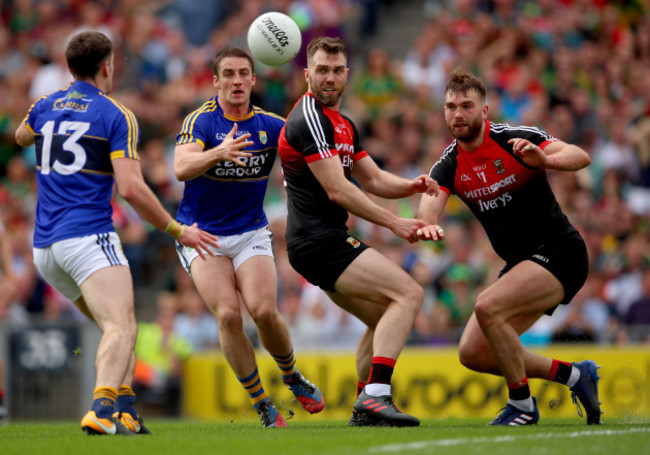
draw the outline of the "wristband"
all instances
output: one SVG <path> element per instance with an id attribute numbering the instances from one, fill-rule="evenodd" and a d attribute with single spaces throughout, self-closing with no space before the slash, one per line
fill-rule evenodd
<path id="1" fill-rule="evenodd" d="M 183 234 L 184 230 L 184 226 L 178 223 L 176 220 L 172 219 L 168 224 L 164 230 L 164 232 L 172 236 L 173 238 L 178 239 Z"/>

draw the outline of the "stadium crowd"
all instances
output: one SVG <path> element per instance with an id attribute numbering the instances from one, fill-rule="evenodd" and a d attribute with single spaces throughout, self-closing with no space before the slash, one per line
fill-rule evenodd
<path id="1" fill-rule="evenodd" d="M 12 135 L 32 101 L 71 82 L 63 53 L 67 39 L 80 30 L 97 29 L 116 41 L 116 91 L 111 95 L 134 111 L 142 131 L 139 151 L 145 179 L 173 214 L 184 189 L 172 172 L 174 142 L 184 116 L 214 94 L 209 59 L 224 43 L 246 47 L 245 34 L 252 19 L 268 9 L 288 12 L 302 28 L 304 43 L 318 35 L 342 36 L 352 47 L 351 82 L 344 98 L 344 111 L 361 127 L 364 146 L 382 167 L 408 178 L 427 172 L 451 141 L 442 113 L 443 89 L 449 69 L 462 64 L 487 82 L 491 121 L 538 126 L 558 138 L 578 145 L 589 153 L 593 164 L 577 173 L 549 172 L 549 178 L 564 211 L 586 240 L 591 263 L 588 281 L 571 304 L 542 319 L 523 337 L 526 344 L 541 345 L 553 342 L 650 343 L 650 77 L 650 10 L 643 0 L 465 0 L 423 1 L 421 30 L 405 54 L 396 58 L 381 48 L 365 49 L 361 40 L 381 31 L 383 14 L 400 7 L 396 1 L 276 0 L 202 1 L 12 0 L 1 3 L 0 23 L 0 217 L 13 252 L 14 279 L 0 276 L 0 317 L 17 327 L 35 320 L 85 317 L 38 276 L 31 259 L 35 189 L 35 158 L 33 148 L 20 149 Z M 389 231 L 353 217 L 349 224 L 363 239 L 402 266 L 425 288 L 425 301 L 408 343 L 436 345 L 455 344 L 482 287 L 494 280 L 503 264 L 492 251 L 481 226 L 457 199 L 451 200 L 442 224 L 447 232 L 445 242 L 408 244 Z M 171 239 L 144 224 L 126 202 L 114 199 L 114 220 L 133 272 L 136 289 L 136 309 L 141 323 L 157 325 L 187 343 L 182 352 L 217 348 L 216 323 L 201 304 L 187 275 L 179 266 Z M 278 304 L 298 349 L 352 348 L 363 331 L 363 325 L 331 303 L 324 293 L 303 280 L 289 265 L 284 244 L 286 201 L 278 159 L 267 192 L 266 210 L 271 224 L 279 278 Z M 292 63 L 277 68 L 258 66 L 253 103 L 284 116 L 304 89 L 304 49 Z M 420 196 L 381 204 L 405 216 L 413 218 Z M 172 359 L 160 368 L 174 371 Z M 250 322 L 250 337 L 256 339 L 255 327 Z M 150 341 L 145 348 L 157 349 Z"/>

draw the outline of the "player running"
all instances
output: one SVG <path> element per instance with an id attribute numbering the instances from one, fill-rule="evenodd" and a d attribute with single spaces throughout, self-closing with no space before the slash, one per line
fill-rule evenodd
<path id="1" fill-rule="evenodd" d="M 241 384 L 249 394 L 253 406 L 265 427 L 286 427 L 286 422 L 264 390 L 258 370 L 252 345 L 243 328 L 240 300 L 255 322 L 263 345 L 273 357 L 281 371 L 282 380 L 309 413 L 318 413 L 325 407 L 322 393 L 298 371 L 288 327 L 278 310 L 276 300 L 277 278 L 270 232 L 263 205 L 268 180 L 277 152 L 278 137 L 284 124 L 284 118 L 251 105 L 251 92 L 256 80 L 253 59 L 241 48 L 225 47 L 216 54 L 213 63 L 213 81 L 218 94 L 187 116 L 177 139 L 174 166 L 177 178 L 185 183 L 184 195 L 176 217 L 183 224 L 197 223 L 202 229 L 219 236 L 221 246 L 212 250 L 215 256 L 203 261 L 197 261 L 198 255 L 194 249 L 178 245 L 177 251 L 182 264 L 193 280 L 201 297 L 218 320 L 221 349 Z"/>

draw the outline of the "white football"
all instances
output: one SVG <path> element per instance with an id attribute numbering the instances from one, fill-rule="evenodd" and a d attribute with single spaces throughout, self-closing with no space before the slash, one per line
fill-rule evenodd
<path id="1" fill-rule="evenodd" d="M 299 51 L 302 41 L 300 29 L 296 23 L 288 16 L 279 12 L 268 12 L 257 17 L 251 24 L 248 31 L 247 42 L 253 56 L 264 64 L 272 66 L 278 66 L 286 63 L 295 57 Z"/>

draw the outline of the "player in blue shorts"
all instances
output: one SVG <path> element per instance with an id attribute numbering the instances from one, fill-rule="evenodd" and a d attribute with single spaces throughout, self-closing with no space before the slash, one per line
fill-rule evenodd
<path id="1" fill-rule="evenodd" d="M 450 75 L 446 86 L 444 113 L 449 130 L 455 139 L 431 169 L 430 176 L 438 182 L 441 191 L 437 197 L 422 196 L 418 216 L 430 224 L 417 231 L 421 240 L 441 240 L 445 235 L 438 223 L 450 194 L 454 194 L 464 201 L 483 226 L 494 249 L 506 263 L 497 280 L 480 294 L 460 340 L 459 355 L 461 363 L 472 370 L 505 376 L 510 398 L 504 410 L 491 425 L 528 425 L 537 423 L 539 414 L 535 398 L 531 396 L 527 377 L 545 378 L 566 385 L 570 388 L 574 402 L 580 401 L 586 410 L 588 424 L 599 424 L 601 414 L 597 385 L 597 365 L 591 360 L 571 363 L 545 357 L 524 349 L 518 336 L 533 325 L 544 313 L 551 314 L 558 304 L 568 304 L 585 282 L 588 272 L 588 255 L 583 239 L 561 210 L 546 177 L 546 170 L 576 171 L 590 165 L 589 155 L 577 146 L 563 142 L 534 127 L 497 124 L 487 120 L 486 88 L 482 81 L 462 68 L 456 68 Z"/>
<path id="2" fill-rule="evenodd" d="M 103 34 L 91 31 L 73 35 L 66 49 L 66 59 L 75 81 L 66 89 L 44 96 L 35 102 L 16 132 L 16 142 L 24 147 L 35 143 L 37 168 L 38 198 L 35 216 L 34 263 L 44 279 L 77 305 L 86 315 L 97 323 L 103 333 L 96 355 L 96 383 L 92 407 L 81 421 L 81 428 L 89 434 L 131 434 L 148 432 L 135 408 L 135 395 L 131 387 L 135 363 L 134 348 L 137 330 L 134 312 L 134 297 L 132 277 L 118 237 L 113 227 L 111 201 L 115 182 L 120 195 L 147 221 L 157 228 L 168 233 L 180 243 L 196 249 L 202 257 L 218 244 L 215 236 L 201 230 L 196 225 L 182 226 L 165 210 L 143 179 L 136 147 L 139 139 L 138 125 L 133 113 L 108 96 L 113 87 L 114 57 L 112 42 Z"/>
<path id="3" fill-rule="evenodd" d="M 269 176 L 277 151 L 278 138 L 284 123 L 284 118 L 251 105 L 250 96 L 255 83 L 254 62 L 244 50 L 236 47 L 225 47 L 216 54 L 212 64 L 217 95 L 187 116 L 177 137 L 174 166 L 177 178 L 185 183 L 184 195 L 178 210 L 177 219 L 184 224 L 198 223 L 200 228 L 219 236 L 221 247 L 212 249 L 215 256 L 203 261 L 196 261 L 197 255 L 193 249 L 178 245 L 178 254 L 184 268 L 190 273 L 200 295 L 218 321 L 221 348 L 239 381 L 248 393 L 264 427 L 283 427 L 288 425 L 264 391 L 258 371 L 253 347 L 243 329 L 240 299 L 257 326 L 261 341 L 278 365 L 284 382 L 308 413 L 318 413 L 324 408 L 322 393 L 298 371 L 288 328 L 277 308 L 276 297 L 277 277 L 268 222 L 262 206 Z"/>

